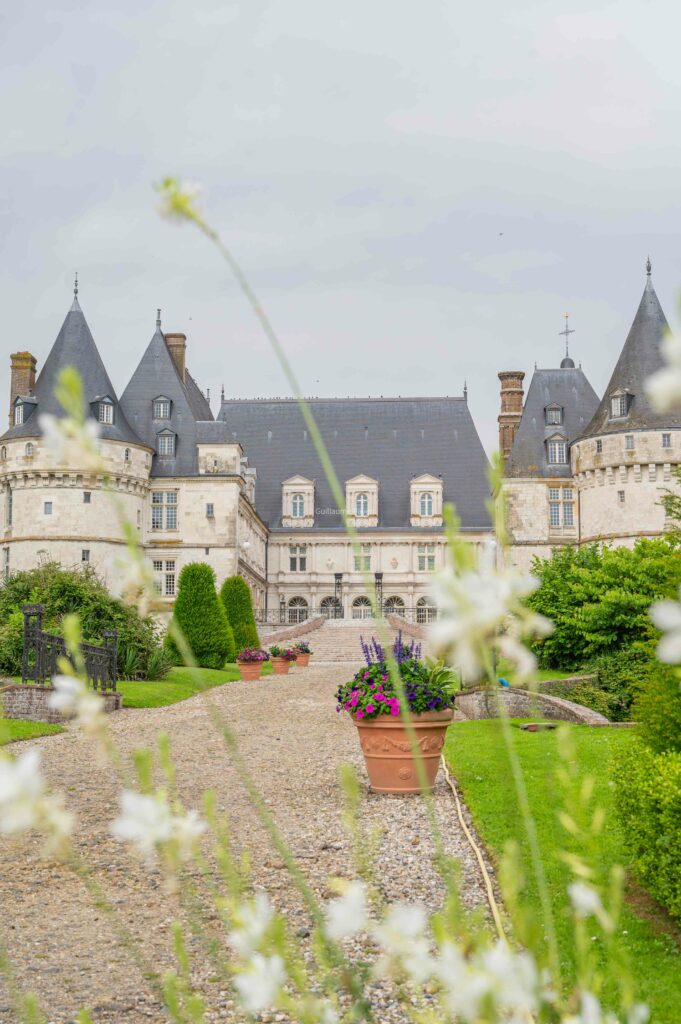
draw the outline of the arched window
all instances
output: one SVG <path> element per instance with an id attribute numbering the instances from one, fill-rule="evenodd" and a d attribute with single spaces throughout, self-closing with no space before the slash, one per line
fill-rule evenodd
<path id="1" fill-rule="evenodd" d="M 418 598 L 416 610 L 417 612 L 417 623 L 423 624 L 427 624 L 436 620 L 437 616 L 437 608 L 431 598 L 425 597 Z"/>
<path id="2" fill-rule="evenodd" d="M 341 618 L 341 606 L 339 601 L 336 597 L 328 596 L 323 598 L 320 604 L 320 610 L 322 615 L 326 618 Z"/>
<path id="3" fill-rule="evenodd" d="M 32 442 L 28 442 L 25 446 L 25 453 L 26 457 L 32 457 L 34 453 L 34 446 Z"/>
<path id="4" fill-rule="evenodd" d="M 125 448 L 124 453 L 124 462 L 129 464 L 131 455 L 130 450 L 129 448 Z"/>
<path id="5" fill-rule="evenodd" d="M 433 512 L 433 496 L 431 492 L 423 492 L 420 497 L 420 516 L 432 516 Z"/>
<path id="6" fill-rule="evenodd" d="M 402 598 L 398 596 L 390 596 L 385 602 L 384 609 L 386 615 L 389 614 L 405 616 L 405 604 Z"/>
<path id="7" fill-rule="evenodd" d="M 290 599 L 288 606 L 288 621 L 293 624 L 303 622 L 308 618 L 308 602 L 302 597 L 294 597 Z"/>
<path id="8" fill-rule="evenodd" d="M 303 517 L 305 513 L 304 510 L 305 504 L 304 499 L 304 495 L 300 493 L 295 493 L 292 497 L 292 517 Z"/>
<path id="9" fill-rule="evenodd" d="M 356 495 L 355 506 L 355 513 L 357 517 L 364 517 L 368 516 L 368 495 L 363 492 Z"/>
<path id="10" fill-rule="evenodd" d="M 371 603 L 368 597 L 364 596 L 355 598 L 352 604 L 352 619 L 367 619 L 372 617 L 372 610 Z"/>

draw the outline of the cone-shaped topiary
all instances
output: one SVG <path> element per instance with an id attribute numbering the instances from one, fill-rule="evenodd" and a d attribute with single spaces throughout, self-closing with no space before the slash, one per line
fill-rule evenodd
<path id="1" fill-rule="evenodd" d="M 260 644 L 252 604 L 250 590 L 245 580 L 241 576 L 237 575 L 226 579 L 221 588 L 220 597 L 228 620 L 233 631 L 235 644 L 237 653 L 246 648 L 258 648 Z"/>
<path id="2" fill-rule="evenodd" d="M 234 662 L 235 652 L 234 636 L 216 591 L 214 570 L 205 563 L 193 563 L 185 566 L 180 572 L 178 592 L 173 611 L 173 620 L 182 630 L 199 666 L 207 668 L 221 669 L 227 661 Z M 166 648 L 169 654 L 176 662 L 180 660 L 178 651 L 169 631 L 166 641 Z"/>

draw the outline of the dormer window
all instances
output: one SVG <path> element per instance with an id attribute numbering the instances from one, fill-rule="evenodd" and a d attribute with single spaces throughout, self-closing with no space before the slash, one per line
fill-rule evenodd
<path id="1" fill-rule="evenodd" d="M 360 518 L 364 518 L 368 516 L 369 506 L 369 500 L 366 492 L 362 492 L 356 495 L 355 504 L 355 515 Z"/>
<path id="2" fill-rule="evenodd" d="M 626 417 L 629 409 L 630 396 L 627 393 L 611 396 L 610 401 L 610 418 L 613 419 Z"/>
<path id="3" fill-rule="evenodd" d="M 299 519 L 305 515 L 305 504 L 304 495 L 300 493 L 295 493 L 292 497 L 292 516 Z"/>
<path id="4" fill-rule="evenodd" d="M 558 406 L 553 405 L 546 408 L 545 413 L 545 420 L 547 425 L 561 425 L 563 422 L 563 408 Z"/>
<path id="5" fill-rule="evenodd" d="M 23 403 L 17 402 L 14 409 L 14 424 L 15 426 L 23 424 L 24 420 L 24 408 Z"/>
<path id="6" fill-rule="evenodd" d="M 158 439 L 157 452 L 160 457 L 174 457 L 176 450 L 176 435 L 169 430 L 158 435 Z"/>
<path id="7" fill-rule="evenodd" d="M 567 444 L 565 440 L 553 439 L 548 441 L 547 449 L 548 453 L 548 463 L 551 465 L 562 465 L 567 463 Z"/>
<path id="8" fill-rule="evenodd" d="M 169 399 L 164 396 L 160 396 L 153 400 L 153 418 L 156 420 L 166 420 L 170 418 L 171 403 Z"/>
<path id="9" fill-rule="evenodd" d="M 114 418 L 114 414 L 113 403 L 107 399 L 99 400 L 98 407 L 98 419 L 101 424 L 113 424 Z"/>

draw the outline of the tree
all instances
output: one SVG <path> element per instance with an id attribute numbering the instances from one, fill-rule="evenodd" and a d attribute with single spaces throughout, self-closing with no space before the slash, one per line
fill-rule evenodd
<path id="1" fill-rule="evenodd" d="M 238 653 L 245 648 L 258 648 L 260 644 L 253 610 L 250 590 L 244 579 L 239 574 L 226 579 L 221 588 L 220 597 L 228 620 L 233 630 L 235 646 Z"/>
<path id="2" fill-rule="evenodd" d="M 215 588 L 215 575 L 213 569 L 205 563 L 192 563 L 185 566 L 180 573 L 177 598 L 173 610 L 173 623 L 181 629 L 197 662 L 201 667 L 219 669 L 228 661 L 233 661 L 235 657 L 234 636 Z M 179 652 L 169 629 L 166 645 L 169 655 L 177 662 L 179 658 Z"/>

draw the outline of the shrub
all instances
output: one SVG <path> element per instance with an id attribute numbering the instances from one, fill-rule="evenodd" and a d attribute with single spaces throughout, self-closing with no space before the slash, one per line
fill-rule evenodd
<path id="1" fill-rule="evenodd" d="M 657 664 L 654 671 L 639 690 L 633 705 L 633 717 L 639 724 L 639 733 L 643 741 L 656 753 L 662 753 L 670 751 L 681 753 L 681 693 L 677 671 L 669 666 Z"/>
<path id="2" fill-rule="evenodd" d="M 609 694 L 595 684 L 586 681 L 573 686 L 553 685 L 545 691 L 549 694 L 589 708 L 603 715 L 611 720 L 614 720 L 613 704 Z M 540 684 L 539 689 L 543 690 Z"/>
<path id="3" fill-rule="evenodd" d="M 622 824 L 625 843 L 631 855 L 634 870 L 651 895 L 666 907 L 672 917 L 681 921 L 681 754 L 678 750 L 656 753 L 640 742 L 634 742 L 617 760 L 614 773 L 616 804 Z"/>
<path id="4" fill-rule="evenodd" d="M 147 678 L 149 659 L 161 650 L 161 640 L 157 623 L 150 617 L 142 618 L 136 609 L 113 597 L 91 567 L 65 569 L 55 562 L 13 574 L 0 588 L 0 672 L 17 676 L 21 671 L 21 656 L 23 645 L 23 618 L 21 607 L 28 603 L 39 603 L 45 606 L 43 625 L 48 632 L 60 633 L 63 615 L 74 613 L 79 614 L 84 638 L 93 643 L 101 643 L 103 632 L 108 629 L 118 630 L 118 648 L 117 671 L 124 676 L 126 659 L 134 659 L 137 678 Z"/>
<path id="5" fill-rule="evenodd" d="M 616 653 L 604 654 L 592 661 L 588 669 L 597 675 L 598 687 L 605 695 L 609 709 L 605 714 L 613 721 L 629 721 L 632 717 L 632 704 L 638 692 L 646 686 L 659 667 L 655 659 L 653 643 L 637 643 Z"/>
<path id="6" fill-rule="evenodd" d="M 235 649 L 233 633 L 215 589 L 215 575 L 213 569 L 205 563 L 190 563 L 182 569 L 179 578 L 178 592 L 173 611 L 173 621 L 182 631 L 200 667 L 221 669 L 227 661 L 234 661 Z M 166 641 L 166 650 L 169 657 L 177 663 L 181 658 L 169 631 Z"/>
<path id="7" fill-rule="evenodd" d="M 220 598 L 233 633 L 235 646 L 237 652 L 247 648 L 258 648 L 260 644 L 253 610 L 250 590 L 245 580 L 241 576 L 237 575 L 226 579 L 222 586 L 220 593 Z"/>

